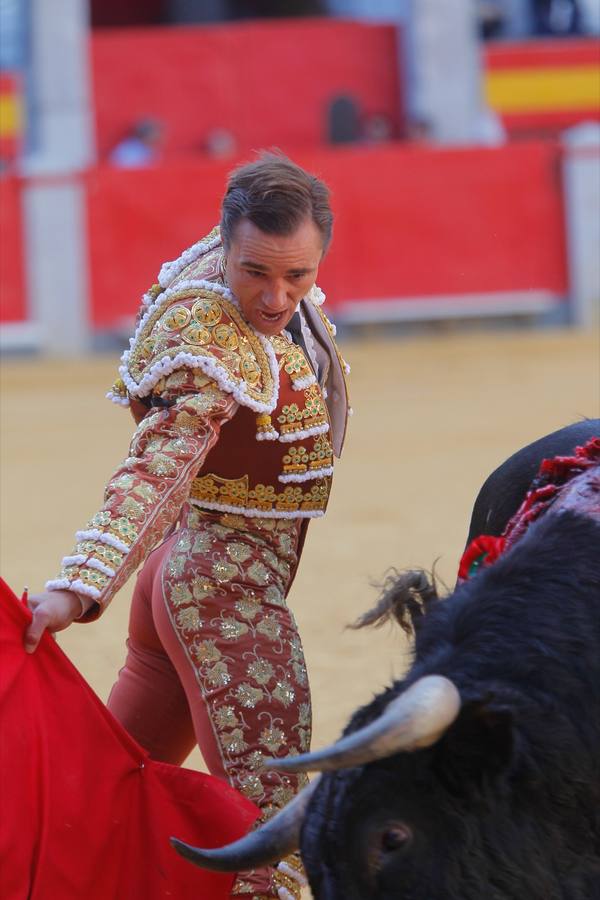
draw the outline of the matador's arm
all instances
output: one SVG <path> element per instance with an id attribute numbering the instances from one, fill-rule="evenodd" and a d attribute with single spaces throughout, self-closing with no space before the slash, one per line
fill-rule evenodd
<path id="1" fill-rule="evenodd" d="M 129 449 L 129 455 L 107 484 L 102 508 L 76 536 L 76 544 L 71 554 L 63 559 L 60 576 L 46 584 L 48 590 L 70 590 L 93 599 L 95 603 L 85 616 L 85 620 L 95 619 L 108 604 L 114 595 L 176 520 L 182 506 L 189 494 L 190 485 L 218 437 L 221 426 L 233 416 L 239 406 L 232 395 L 223 391 L 203 373 L 187 369 L 180 369 L 164 379 L 153 391 L 166 406 L 152 409 L 139 423 Z"/>

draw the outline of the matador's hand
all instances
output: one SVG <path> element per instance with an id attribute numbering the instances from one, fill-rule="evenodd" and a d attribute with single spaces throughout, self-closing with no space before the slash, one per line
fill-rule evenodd
<path id="1" fill-rule="evenodd" d="M 25 650 L 29 653 L 33 653 L 36 649 L 43 634 L 46 629 L 54 633 L 66 629 L 82 612 L 82 605 L 78 595 L 74 591 L 62 590 L 52 590 L 30 595 L 28 599 L 28 606 L 34 616 L 25 634 L 24 642 Z"/>

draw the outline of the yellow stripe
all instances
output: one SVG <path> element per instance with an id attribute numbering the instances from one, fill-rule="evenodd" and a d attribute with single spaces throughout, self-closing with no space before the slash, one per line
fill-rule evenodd
<path id="1" fill-rule="evenodd" d="M 0 94 L 0 139 L 16 137 L 22 131 L 22 110 L 19 98 L 12 94 Z"/>
<path id="2" fill-rule="evenodd" d="M 490 106 L 498 112 L 507 114 L 516 113 L 587 109 L 596 107 L 600 110 L 600 66 L 591 64 L 571 67 L 546 67 L 533 69 L 528 68 L 487 71 L 485 82 L 486 97 Z"/>

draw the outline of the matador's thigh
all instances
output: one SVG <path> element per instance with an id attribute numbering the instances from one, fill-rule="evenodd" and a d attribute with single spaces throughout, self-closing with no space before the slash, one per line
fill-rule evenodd
<path id="1" fill-rule="evenodd" d="M 266 818 L 283 806 L 306 784 L 306 777 L 264 771 L 260 765 L 263 756 L 285 756 L 306 751 L 310 744 L 311 719 L 310 696 L 302 648 L 293 616 L 284 601 L 295 564 L 300 523 L 296 519 L 248 518 L 227 514 L 202 512 L 186 506 L 177 532 L 150 556 L 138 580 L 133 598 L 127 661 L 108 702 L 113 712 L 152 756 L 180 764 L 191 747 L 190 723 L 210 773 L 225 779 L 259 806 Z M 236 881 L 235 893 L 252 895 L 268 890 L 264 873 L 250 873 Z"/>

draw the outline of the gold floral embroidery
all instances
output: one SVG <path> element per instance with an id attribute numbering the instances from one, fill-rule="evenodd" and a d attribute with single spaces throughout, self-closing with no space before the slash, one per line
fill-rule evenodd
<path id="1" fill-rule="evenodd" d="M 236 332 L 231 326 L 224 324 L 220 324 L 215 327 L 213 333 L 214 340 L 217 345 L 228 350 L 235 350 L 238 346 L 238 338 Z"/>
<path id="2" fill-rule="evenodd" d="M 208 345 L 211 340 L 211 333 L 208 328 L 205 327 L 196 323 L 192 323 L 181 332 L 181 338 L 188 344 L 195 346 L 199 346 Z"/>
<path id="3" fill-rule="evenodd" d="M 250 773 L 244 776 L 239 779 L 240 788 L 245 795 L 250 799 L 257 798 L 263 794 L 263 788 L 260 779 L 254 773 Z"/>
<path id="4" fill-rule="evenodd" d="M 237 567 L 233 564 L 222 561 L 216 561 L 212 567 L 212 573 L 217 582 L 221 583 L 229 581 L 237 574 Z"/>
<path id="5" fill-rule="evenodd" d="M 309 460 L 309 453 L 305 447 L 301 446 L 298 447 L 292 446 L 283 457 L 283 467 L 284 473 L 303 473 L 307 471 Z"/>
<path id="6" fill-rule="evenodd" d="M 285 706 L 289 706 L 294 701 L 295 695 L 295 691 L 287 681 L 278 681 L 276 687 L 273 692 L 273 696 Z"/>
<path id="7" fill-rule="evenodd" d="M 266 685 L 274 676 L 275 672 L 273 666 L 266 659 L 257 659 L 248 665 L 246 672 L 248 676 L 254 680 L 257 684 Z"/>
<path id="8" fill-rule="evenodd" d="M 222 636 L 225 640 L 233 641 L 237 641 L 240 637 L 248 632 L 248 626 L 244 623 L 238 621 L 232 617 L 224 617 L 220 623 L 220 628 Z"/>
<path id="9" fill-rule="evenodd" d="M 215 584 L 204 576 L 196 576 L 191 580 L 190 585 L 193 595 L 196 600 L 202 600 L 214 593 L 215 589 Z"/>
<path id="10" fill-rule="evenodd" d="M 268 569 L 259 561 L 255 561 L 248 569 L 247 572 L 248 576 L 255 582 L 262 585 L 267 584 L 271 577 Z"/>
<path id="11" fill-rule="evenodd" d="M 202 532 L 195 536 L 193 545 L 192 552 L 196 554 L 202 554 L 207 553 L 211 546 L 212 542 L 210 535 L 206 532 Z"/>
<path id="12" fill-rule="evenodd" d="M 299 530 L 298 521 L 267 518 L 246 519 L 230 514 L 203 513 L 189 507 L 166 566 L 165 593 L 173 621 L 201 687 L 227 773 L 235 786 L 260 805 L 265 814 L 274 812 L 293 796 L 304 777 L 266 774 L 261 765 L 263 754 L 300 753 L 309 745 L 310 718 L 307 688 L 299 685 L 294 672 L 304 663 L 292 616 L 285 606 L 284 593 L 294 555 Z M 270 583 L 249 591 L 250 571 L 260 578 L 269 577 Z M 218 579 L 228 574 L 231 566 L 232 578 L 224 582 Z M 182 572 L 179 560 L 186 560 Z"/>
<path id="13" fill-rule="evenodd" d="M 214 720 L 218 728 L 236 728 L 239 724 L 239 720 L 233 707 L 228 705 L 229 706 L 223 706 L 215 710 L 214 715 Z"/>
<path id="14" fill-rule="evenodd" d="M 221 320 L 222 314 L 221 306 L 218 302 L 207 299 L 202 299 L 193 304 L 192 311 L 192 315 L 196 321 L 203 325 L 213 326 Z"/>
<path id="15" fill-rule="evenodd" d="M 143 519 L 145 515 L 145 510 L 144 506 L 136 501 L 130 496 L 126 496 L 118 507 L 118 511 L 124 516 L 139 519 Z"/>
<path id="16" fill-rule="evenodd" d="M 230 753 L 240 753 L 247 749 L 248 745 L 244 740 L 242 730 L 238 728 L 230 732 L 222 733 L 221 740 L 224 749 Z"/>
<path id="17" fill-rule="evenodd" d="M 140 497 L 147 503 L 152 503 L 156 501 L 157 497 L 157 492 L 152 486 L 146 483 L 141 483 L 133 487 L 133 492 Z"/>
<path id="18" fill-rule="evenodd" d="M 302 408 L 296 403 L 287 404 L 282 407 L 281 412 L 277 417 L 280 433 L 284 435 L 326 424 L 328 420 L 326 408 L 322 398 L 321 390 L 317 384 L 313 384 L 304 390 L 304 404 Z"/>
<path id="19" fill-rule="evenodd" d="M 239 600 L 235 604 L 235 608 L 242 617 L 247 620 L 253 620 L 258 614 L 260 610 L 260 602 L 253 596 L 249 596 Z"/>
<path id="20" fill-rule="evenodd" d="M 179 611 L 177 615 L 177 622 L 183 632 L 190 631 L 197 631 L 202 625 L 202 621 L 198 608 L 191 606 L 193 607 L 187 607 Z"/>
<path id="21" fill-rule="evenodd" d="M 237 689 L 235 693 L 238 700 L 242 707 L 253 708 L 262 700 L 264 695 L 261 689 L 252 687 L 252 686 L 246 683 L 242 683 Z"/>
<path id="22" fill-rule="evenodd" d="M 131 544 L 134 542 L 138 534 L 138 529 L 125 516 L 110 522 L 109 531 L 113 533 L 126 543 Z"/>
<path id="23" fill-rule="evenodd" d="M 257 631 L 271 640 L 275 640 L 279 638 L 281 630 L 281 627 L 275 615 L 271 614 L 264 617 L 257 625 Z"/>
<path id="24" fill-rule="evenodd" d="M 200 429 L 205 428 L 205 422 L 202 417 L 192 415 L 186 411 L 183 411 L 175 416 L 174 427 L 185 433 L 194 434 Z"/>
<path id="25" fill-rule="evenodd" d="M 61 575 L 72 580 L 79 579 L 85 584 L 96 588 L 100 590 L 109 582 L 109 576 L 93 568 L 68 566 L 62 569 Z"/>
<path id="26" fill-rule="evenodd" d="M 282 729 L 275 727 L 271 727 L 263 730 L 260 736 L 260 743 L 271 752 L 278 752 L 287 742 L 286 737 Z"/>
<path id="27" fill-rule="evenodd" d="M 221 653 L 214 640 L 209 639 L 198 643 L 195 648 L 195 655 L 198 662 L 205 663 L 214 662 L 221 659 Z"/>
<path id="28" fill-rule="evenodd" d="M 176 331 L 180 330 L 186 326 L 190 320 L 191 316 L 190 310 L 182 306 L 175 306 L 170 310 L 163 319 L 162 326 L 166 331 Z"/>
<path id="29" fill-rule="evenodd" d="M 188 586 L 183 582 L 178 582 L 173 587 L 170 596 L 171 602 L 176 606 L 181 606 L 190 603 L 192 600 L 192 595 Z"/>
<path id="30" fill-rule="evenodd" d="M 252 550 L 246 545 L 242 543 L 236 542 L 227 545 L 227 553 L 233 561 L 244 564 L 252 555 Z"/>
<path id="31" fill-rule="evenodd" d="M 158 452 L 150 460 L 147 465 L 148 471 L 152 474 L 161 477 L 171 477 L 177 472 L 177 464 L 169 457 L 166 454 Z"/>
<path id="32" fill-rule="evenodd" d="M 179 556 L 174 556 L 170 561 L 168 567 L 169 574 L 173 577 L 179 577 L 183 574 L 185 567 L 186 561 L 186 557 L 183 555 Z"/>
<path id="33" fill-rule="evenodd" d="M 222 687 L 227 685 L 231 681 L 231 677 L 227 664 L 222 661 L 218 661 L 212 668 L 207 671 L 206 676 L 208 684 L 214 687 Z"/>
<path id="34" fill-rule="evenodd" d="M 272 404 L 275 387 L 269 359 L 259 337 L 247 323 L 234 304 L 214 291 L 187 288 L 169 296 L 145 319 L 139 334 L 128 356 L 127 365 L 130 377 L 138 384 L 151 369 L 165 359 L 174 359 L 184 347 L 187 353 L 205 359 L 222 371 L 225 376 L 244 386 L 245 393 L 254 400 L 264 404 Z M 180 309 L 191 315 L 191 321 L 180 330 L 170 332 L 169 327 L 183 321 L 184 313 Z"/>
<path id="35" fill-rule="evenodd" d="M 214 475 L 206 475 L 195 479 L 191 486 L 190 499 L 200 504 L 207 503 L 238 507 L 241 512 L 245 509 L 260 510 L 266 513 L 281 511 L 304 511 L 311 512 L 322 511 L 326 508 L 331 480 L 330 476 L 321 477 L 304 485 L 287 485 L 280 492 L 272 485 L 257 484 L 253 489 L 249 489 L 248 475 L 238 479 L 224 479 Z"/>

